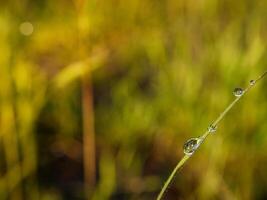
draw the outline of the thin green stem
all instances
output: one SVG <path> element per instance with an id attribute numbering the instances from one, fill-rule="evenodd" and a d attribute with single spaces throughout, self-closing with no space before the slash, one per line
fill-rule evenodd
<path id="1" fill-rule="evenodd" d="M 231 109 L 239 100 L 242 96 L 235 98 L 230 104 L 219 116 L 212 124 L 213 126 L 217 126 L 219 123 L 224 117 Z"/>
<path id="2" fill-rule="evenodd" d="M 178 163 L 174 169 L 171 174 L 168 178 L 164 184 L 164 185 L 157 198 L 157 200 L 160 200 L 162 197 L 168 186 L 175 175 L 178 169 L 180 169 L 183 165 L 190 157 L 190 155 L 184 155 L 184 156 Z"/>
<path id="3" fill-rule="evenodd" d="M 248 87 L 244 89 L 242 95 L 236 97 L 214 121 L 210 126 L 216 128 L 217 126 L 225 116 L 240 99 L 244 94 L 248 92 L 251 88 L 255 86 L 257 82 L 258 82 L 262 79 L 267 75 L 267 71 L 266 71 L 256 79 L 255 80 L 251 80 L 249 86 L 246 86 Z M 192 154 L 190 155 L 184 155 L 184 156 L 178 163 L 168 178 L 165 182 L 160 192 L 157 197 L 157 200 L 161 200 L 165 191 L 166 191 L 170 183 L 174 177 L 176 173 L 185 163 L 191 156 Z M 207 137 L 207 136 L 211 134 L 211 131 L 207 130 L 203 135 L 199 137 L 199 141 L 200 139 L 197 149 L 199 148 L 199 147 L 204 141 Z"/>

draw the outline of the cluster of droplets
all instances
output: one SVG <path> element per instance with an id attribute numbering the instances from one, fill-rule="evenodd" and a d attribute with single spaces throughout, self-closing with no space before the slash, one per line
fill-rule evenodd
<path id="1" fill-rule="evenodd" d="M 235 88 L 233 92 L 234 96 L 239 97 L 240 97 L 244 94 L 244 90 L 242 88 L 236 87 L 238 88 Z M 254 80 L 250 80 L 249 82 L 250 86 L 252 86 L 257 82 Z"/>
<path id="2" fill-rule="evenodd" d="M 187 155 L 191 155 L 197 150 L 203 139 L 201 138 L 192 138 L 188 140 L 187 140 L 184 145 L 183 148 L 185 154 Z M 235 97 L 240 97 L 244 94 L 244 90 L 242 88 L 238 87 L 234 89 L 233 93 Z M 215 133 L 217 129 L 217 126 L 212 124 L 206 130 L 210 133 Z M 257 82 L 254 80 L 250 80 L 249 84 L 252 86 Z"/>
<path id="3" fill-rule="evenodd" d="M 203 139 L 204 138 L 198 137 L 200 138 L 192 138 L 186 141 L 183 147 L 184 153 L 187 155 L 191 155 L 197 150 Z M 217 126 L 211 124 L 207 129 L 209 133 L 215 133 L 217 129 Z"/>

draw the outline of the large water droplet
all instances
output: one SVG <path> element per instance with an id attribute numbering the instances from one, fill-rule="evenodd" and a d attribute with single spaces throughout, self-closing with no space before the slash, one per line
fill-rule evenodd
<path id="1" fill-rule="evenodd" d="M 250 82 L 249 82 L 251 86 L 255 84 L 257 82 L 254 80 L 250 80 Z"/>
<path id="2" fill-rule="evenodd" d="M 215 133 L 217 129 L 217 126 L 211 125 L 208 127 L 208 132 L 211 133 Z"/>
<path id="3" fill-rule="evenodd" d="M 233 92 L 234 96 L 239 97 L 243 95 L 244 91 L 242 88 L 235 88 Z"/>
<path id="4" fill-rule="evenodd" d="M 188 155 L 192 155 L 199 146 L 201 139 L 197 138 L 192 138 L 188 140 L 187 140 L 184 145 L 183 148 L 185 154 Z"/>

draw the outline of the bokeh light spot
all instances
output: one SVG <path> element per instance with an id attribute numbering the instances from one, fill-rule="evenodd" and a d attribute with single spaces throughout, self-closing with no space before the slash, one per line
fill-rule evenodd
<path id="1" fill-rule="evenodd" d="M 32 24 L 33 23 L 27 22 L 23 22 L 22 24 L 21 22 L 19 29 L 21 33 L 22 34 L 26 36 L 30 36 L 33 32 L 34 28 Z"/>

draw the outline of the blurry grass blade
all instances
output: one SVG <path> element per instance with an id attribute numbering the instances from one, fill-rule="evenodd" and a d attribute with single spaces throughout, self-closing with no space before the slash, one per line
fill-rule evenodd
<path id="1" fill-rule="evenodd" d="M 105 199 L 110 199 L 111 196 L 114 191 L 116 182 L 116 174 L 115 161 L 111 154 L 107 152 L 105 152 L 100 159 L 99 168 L 100 177 L 99 181 L 98 186 L 94 192 L 92 199 L 92 200 Z"/>
<path id="2" fill-rule="evenodd" d="M 96 69 L 102 65 L 104 61 L 106 56 L 106 52 L 104 51 L 102 51 L 82 61 L 76 62 L 71 64 L 66 67 L 55 77 L 54 82 L 55 80 L 55 85 L 60 88 L 65 86 L 71 82 L 72 81 L 78 78 L 83 76 L 88 73 Z"/>

